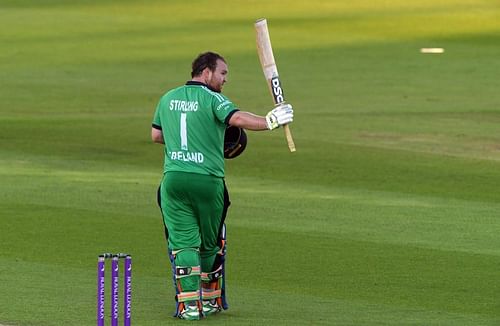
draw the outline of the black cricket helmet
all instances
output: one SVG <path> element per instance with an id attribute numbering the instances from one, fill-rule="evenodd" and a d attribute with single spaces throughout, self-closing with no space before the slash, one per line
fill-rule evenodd
<path id="1" fill-rule="evenodd" d="M 226 159 L 230 159 L 234 158 L 238 156 L 245 150 L 247 143 L 247 136 L 244 129 L 238 127 L 232 126 L 228 126 L 225 131 L 224 144 L 224 156 Z"/>

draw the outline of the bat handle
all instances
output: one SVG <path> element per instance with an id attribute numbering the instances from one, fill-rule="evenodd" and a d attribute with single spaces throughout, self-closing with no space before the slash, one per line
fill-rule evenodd
<path id="1" fill-rule="evenodd" d="M 285 125 L 283 126 L 286 138 L 290 152 L 295 152 L 296 150 L 295 146 L 290 129 L 288 125 Z"/>

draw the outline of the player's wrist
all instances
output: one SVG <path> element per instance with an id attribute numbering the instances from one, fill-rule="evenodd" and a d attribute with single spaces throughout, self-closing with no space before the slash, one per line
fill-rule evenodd
<path id="1" fill-rule="evenodd" d="M 271 110 L 265 117 L 267 129 L 269 130 L 273 130 L 279 127 L 278 119 L 277 118 L 273 111 L 275 110 Z"/>

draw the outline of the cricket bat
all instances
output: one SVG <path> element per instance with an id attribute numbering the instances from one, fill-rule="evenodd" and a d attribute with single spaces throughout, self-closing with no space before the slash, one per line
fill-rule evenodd
<path id="1" fill-rule="evenodd" d="M 284 102 L 285 100 L 274 57 L 272 48 L 266 19 L 263 18 L 256 21 L 255 25 L 257 50 L 262 68 L 275 105 L 276 106 Z M 290 129 L 288 125 L 283 125 L 287 142 L 290 152 L 295 152 L 296 150 Z"/>

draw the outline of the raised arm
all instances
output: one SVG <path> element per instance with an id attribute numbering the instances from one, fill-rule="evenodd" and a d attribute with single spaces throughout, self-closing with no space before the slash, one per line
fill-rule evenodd
<path id="1" fill-rule="evenodd" d="M 291 105 L 287 104 L 282 104 L 269 112 L 265 117 L 256 115 L 252 113 L 243 111 L 239 111 L 233 114 L 230 119 L 229 122 L 230 125 L 238 127 L 245 129 L 257 131 L 262 130 L 272 130 L 289 123 L 293 122 L 293 110 Z"/>

